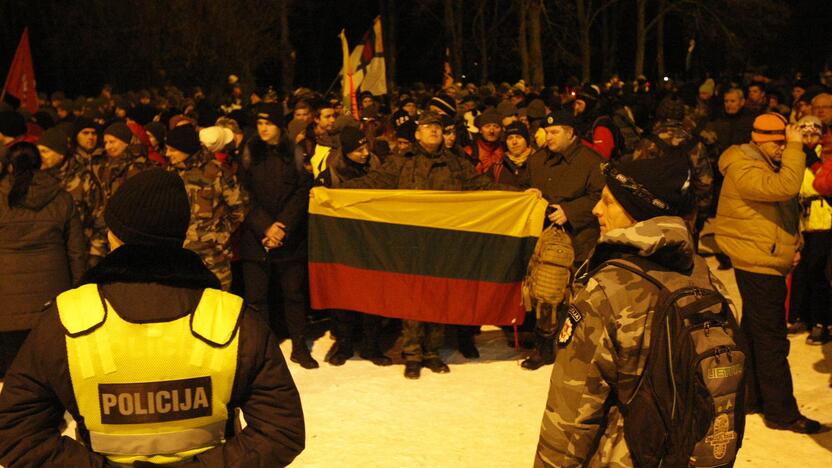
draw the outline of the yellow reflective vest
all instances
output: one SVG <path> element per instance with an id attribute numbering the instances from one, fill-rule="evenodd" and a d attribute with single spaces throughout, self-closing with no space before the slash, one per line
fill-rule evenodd
<path id="1" fill-rule="evenodd" d="M 832 229 L 832 207 L 813 187 L 815 176 L 811 169 L 806 168 L 800 190 L 799 197 L 801 207 L 800 228 L 802 232 L 823 231 Z"/>
<path id="2" fill-rule="evenodd" d="M 91 449 L 116 463 L 130 464 L 138 460 L 156 463 L 173 463 L 186 460 L 224 442 L 225 426 L 237 362 L 238 336 L 237 329 L 243 303 L 240 297 L 214 289 L 205 289 L 196 310 L 192 313 L 168 322 L 132 323 L 123 319 L 104 298 L 96 284 L 89 284 L 63 293 L 56 298 L 60 319 L 67 332 L 66 345 L 70 376 L 79 412 L 89 433 Z"/>

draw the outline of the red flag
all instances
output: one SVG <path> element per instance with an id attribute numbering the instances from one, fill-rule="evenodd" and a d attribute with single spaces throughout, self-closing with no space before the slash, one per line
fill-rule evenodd
<path id="1" fill-rule="evenodd" d="M 38 105 L 33 64 L 29 42 L 28 28 L 25 28 L 18 47 L 8 72 L 7 78 L 3 90 L 3 94 L 7 93 L 17 98 L 20 102 L 21 107 L 28 109 L 32 113 L 37 111 Z"/>

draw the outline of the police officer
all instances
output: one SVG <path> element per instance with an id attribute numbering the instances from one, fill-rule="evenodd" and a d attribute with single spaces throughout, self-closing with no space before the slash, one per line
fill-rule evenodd
<path id="1" fill-rule="evenodd" d="M 191 220 L 186 237 L 184 247 L 198 253 L 211 271 L 219 278 L 223 290 L 228 291 L 231 285 L 231 236 L 242 223 L 245 217 L 245 195 L 231 170 L 214 157 L 212 153 L 202 148 L 196 131 L 192 125 L 182 125 L 171 130 L 166 141 L 166 156 L 172 169 L 182 178 L 189 196 L 191 207 Z"/>
<path id="2" fill-rule="evenodd" d="M 546 133 L 546 146 L 531 156 L 528 163 L 528 168 L 531 187 L 539 190 L 550 205 L 548 219 L 552 223 L 563 227 L 571 236 L 575 253 L 575 262 L 578 266 L 587 259 L 598 237 L 598 223 L 591 213 L 592 208 L 598 201 L 603 184 L 603 178 L 600 172 L 601 155 L 584 145 L 576 131 L 578 121 L 568 110 L 561 110 L 546 117 L 542 125 Z M 536 324 L 535 337 L 535 350 L 521 364 L 524 369 L 535 370 L 554 361 L 553 337 L 554 333 L 553 311 L 548 306 L 542 308 Z"/>
<path id="3" fill-rule="evenodd" d="M 538 467 L 593 466 L 634 467 L 623 431 L 625 423 L 616 398 L 634 390 L 627 383 L 637 381 L 644 369 L 650 343 L 648 312 L 654 308 L 659 297 L 659 288 L 634 272 L 603 264 L 606 260 L 638 257 L 657 266 L 649 272 L 671 291 L 687 285 L 714 290 L 707 266 L 702 258 L 694 254 L 691 236 L 681 215 L 689 203 L 690 181 L 688 162 L 683 157 L 625 162 L 605 169 L 606 183 L 600 200 L 591 211 L 600 224 L 601 237 L 589 263 L 591 274 L 584 288 L 578 293 L 564 316 L 557 338 L 558 351 L 552 374 L 534 466 Z"/>
<path id="4" fill-rule="evenodd" d="M 113 251 L 85 275 L 79 287 L 59 295 L 26 342 L 6 377 L 0 399 L 0 464 L 7 466 L 87 466 L 179 463 L 186 466 L 285 466 L 304 448 L 304 422 L 298 393 L 273 334 L 236 296 L 220 291 L 220 284 L 195 253 L 182 248 L 189 222 L 190 206 L 183 181 L 174 174 L 154 168 L 128 179 L 109 201 L 104 215 Z M 78 422 L 78 441 L 60 436 L 65 409 Z M 228 417 L 240 408 L 249 425 L 235 435 Z"/>

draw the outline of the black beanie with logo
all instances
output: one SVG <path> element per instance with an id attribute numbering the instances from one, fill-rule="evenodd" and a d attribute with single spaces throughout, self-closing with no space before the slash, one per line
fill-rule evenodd
<path id="1" fill-rule="evenodd" d="M 692 192 L 690 164 L 686 157 L 665 157 L 664 158 L 631 160 L 625 162 L 603 163 L 603 172 L 606 177 L 607 187 L 618 202 L 637 222 L 660 216 L 684 216 L 690 208 Z"/>

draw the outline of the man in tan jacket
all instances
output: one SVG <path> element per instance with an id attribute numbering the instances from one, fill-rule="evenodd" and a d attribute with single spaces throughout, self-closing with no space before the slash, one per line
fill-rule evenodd
<path id="1" fill-rule="evenodd" d="M 742 301 L 742 316 L 741 327 L 751 352 L 753 371 L 749 384 L 749 398 L 745 408 L 763 412 L 767 427 L 801 433 L 816 433 L 821 427 L 819 423 L 800 414 L 794 396 L 789 364 L 787 359 L 789 350 L 784 307 L 787 292 L 785 277 L 798 261 L 800 244 L 798 194 L 806 167 L 800 131 L 793 125 L 786 126 L 786 119 L 778 114 L 768 113 L 757 117 L 754 122 L 750 143 L 731 146 L 720 156 L 719 169 L 724 177 L 718 208 L 715 229 L 717 245 L 731 260 L 735 268 L 735 275 Z"/>

